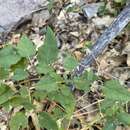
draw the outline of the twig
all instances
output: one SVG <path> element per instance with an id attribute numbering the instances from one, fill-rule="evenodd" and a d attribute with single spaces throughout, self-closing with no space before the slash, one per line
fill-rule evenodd
<path id="1" fill-rule="evenodd" d="M 99 109 L 95 109 L 95 110 L 90 111 L 79 114 L 75 114 L 74 113 L 73 118 L 75 117 L 79 117 L 82 116 L 93 113 L 99 111 Z"/>
<path id="2" fill-rule="evenodd" d="M 90 107 L 103 101 L 105 99 L 100 99 L 102 100 L 99 100 L 95 102 L 84 107 L 74 112 L 74 114 L 75 114 L 85 109 Z"/>
<path id="3" fill-rule="evenodd" d="M 83 58 L 77 67 L 75 68 L 73 76 L 78 76 L 82 75 L 82 74 L 86 68 L 87 68 L 93 63 L 94 59 L 94 58 L 99 57 L 97 56 L 103 52 L 103 51 L 108 45 L 112 40 L 113 39 L 120 33 L 129 22 L 130 20 L 130 4 L 128 4 L 121 12 L 113 22 L 104 32 L 99 38 L 91 49 L 91 50 L 90 54 L 89 54 Z"/>

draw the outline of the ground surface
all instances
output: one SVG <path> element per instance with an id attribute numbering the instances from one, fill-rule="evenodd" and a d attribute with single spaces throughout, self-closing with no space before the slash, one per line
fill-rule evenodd
<path id="1" fill-rule="evenodd" d="M 104 2 L 105 1 L 99 0 L 98 2 L 95 0 L 62 0 L 64 1 L 59 0 L 55 0 L 52 7 L 50 15 L 47 11 L 41 11 L 34 14 L 31 22 L 22 25 L 10 34 L 8 37 L 10 43 L 16 43 L 19 38 L 21 34 L 26 33 L 29 37 L 34 43 L 35 45 L 40 46 L 44 38 L 44 30 L 48 24 L 55 32 L 57 39 L 57 45 L 61 53 L 61 58 L 65 52 L 71 52 L 77 59 L 79 62 L 85 53 L 89 53 L 90 49 L 90 46 L 92 46 L 98 38 L 116 17 L 120 12 L 125 5 L 125 4 L 116 3 L 112 0 Z M 69 129 L 67 130 L 85 130 L 89 129 L 94 130 L 101 130 L 103 125 L 99 122 L 96 124 L 93 123 L 96 116 L 99 110 L 97 110 L 98 100 L 101 101 L 101 96 L 102 96 L 98 90 L 99 84 L 110 79 L 119 79 L 122 84 L 126 84 L 129 89 L 130 85 L 130 28 L 128 25 L 120 34 L 119 36 L 115 38 L 102 54 L 96 59 L 91 68 L 92 70 L 96 71 L 96 75 L 101 77 L 99 81 L 93 82 L 91 86 L 92 89 L 90 93 L 87 93 L 76 90 L 74 94 L 77 100 L 77 109 L 84 109 L 77 114 L 86 113 L 80 116 L 78 116 L 73 120 Z M 64 73 L 64 69 L 62 65 L 61 59 L 55 66 L 57 73 L 61 74 Z M 1 122 L 6 122 L 6 112 L 3 117 Z M 86 122 L 92 123 L 91 127 L 86 128 Z M 1 128 L 5 129 L 6 125 L 1 124 Z M 117 130 L 124 130 L 120 126 Z M 86 5 L 90 5 L 86 8 Z M 44 18 L 42 17 L 44 14 Z M 88 10 L 86 9 L 91 8 Z"/>

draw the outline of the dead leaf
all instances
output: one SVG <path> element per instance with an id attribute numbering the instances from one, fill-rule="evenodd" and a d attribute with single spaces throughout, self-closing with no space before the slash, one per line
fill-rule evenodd
<path id="1" fill-rule="evenodd" d="M 36 130 L 40 130 L 40 127 L 37 114 L 36 113 L 32 111 L 32 112 L 29 113 L 30 117 L 31 116 L 33 124 Z"/>
<path id="2" fill-rule="evenodd" d="M 130 52 L 130 41 L 126 43 L 125 42 L 125 46 L 122 52 L 122 54 L 129 54 Z"/>
<path id="3" fill-rule="evenodd" d="M 112 23 L 113 19 L 113 18 L 109 16 L 105 16 L 101 18 L 99 17 L 95 17 L 97 18 L 92 19 L 93 23 L 99 28 L 101 28 L 105 26 L 106 27 L 107 27 Z"/>
<path id="4" fill-rule="evenodd" d="M 12 37 L 11 42 L 11 44 L 15 44 L 15 45 L 19 43 L 20 37 L 22 35 L 18 34 L 14 34 Z"/>
<path id="5" fill-rule="evenodd" d="M 74 54 L 76 58 L 78 61 L 81 60 L 81 59 L 83 55 L 80 51 L 75 51 Z"/>
<path id="6" fill-rule="evenodd" d="M 130 54 L 128 54 L 127 57 L 127 65 L 130 66 Z"/>
<path id="7" fill-rule="evenodd" d="M 130 41 L 128 42 L 127 42 L 125 47 L 122 52 L 122 54 L 127 54 L 127 65 L 130 66 Z"/>

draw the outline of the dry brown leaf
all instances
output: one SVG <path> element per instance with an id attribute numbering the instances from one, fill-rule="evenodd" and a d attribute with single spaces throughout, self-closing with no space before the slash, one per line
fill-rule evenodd
<path id="1" fill-rule="evenodd" d="M 78 61 L 81 60 L 81 59 L 83 55 L 80 51 L 75 51 L 74 54 L 76 58 Z"/>
<path id="2" fill-rule="evenodd" d="M 127 54 L 127 65 L 130 66 L 130 41 L 128 42 L 127 42 L 125 47 L 122 52 L 122 54 Z"/>
<path id="3" fill-rule="evenodd" d="M 127 57 L 127 65 L 130 66 L 130 54 L 128 54 Z"/>
<path id="4" fill-rule="evenodd" d="M 105 26 L 106 27 L 107 27 L 112 23 L 113 19 L 113 18 L 108 15 L 109 16 L 105 16 L 101 18 L 99 17 L 97 17 L 92 20 L 93 22 L 96 26 L 96 27 L 101 28 Z"/>
<path id="5" fill-rule="evenodd" d="M 126 54 L 130 53 L 130 41 L 126 43 L 125 42 L 125 47 L 122 52 L 122 54 Z"/>
<path id="6" fill-rule="evenodd" d="M 35 100 L 34 101 L 33 103 L 36 107 L 36 112 L 42 112 L 43 108 L 43 104 Z"/>
<path id="7" fill-rule="evenodd" d="M 0 130 L 7 130 L 7 125 L 3 124 L 5 123 L 0 123 Z"/>
<path id="8" fill-rule="evenodd" d="M 77 44 L 75 48 L 78 49 L 83 48 L 85 44 L 85 41 L 80 42 L 79 44 Z"/>
<path id="9" fill-rule="evenodd" d="M 12 36 L 11 43 L 14 44 L 18 44 L 20 39 L 21 34 L 20 36 L 20 34 L 15 34 Z"/>
<path id="10" fill-rule="evenodd" d="M 41 130 L 40 127 L 37 114 L 33 112 L 30 112 L 29 115 L 31 116 L 33 124 L 36 130 Z"/>

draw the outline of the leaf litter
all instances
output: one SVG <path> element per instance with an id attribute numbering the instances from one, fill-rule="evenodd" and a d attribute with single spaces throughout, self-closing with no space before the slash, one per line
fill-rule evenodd
<path id="1" fill-rule="evenodd" d="M 64 2 L 57 0 L 54 3 L 54 8 L 52 8 L 52 12 L 51 17 L 47 10 L 47 13 L 43 12 L 38 12 L 33 15 L 32 21 L 25 25 L 23 30 L 23 26 L 15 30 L 13 35 L 9 37 L 11 37 L 11 43 L 17 44 L 22 33 L 28 34 L 29 38 L 33 41 L 36 46 L 39 47 L 43 44 L 44 35 L 46 30 L 46 25 L 51 25 L 54 29 L 57 37 L 57 41 L 59 45 L 61 58 L 64 57 L 64 53 L 67 51 L 75 55 L 78 60 L 79 60 L 83 57 L 85 53 L 89 53 L 89 47 L 86 46 L 86 43 L 91 42 L 92 45 L 98 37 L 103 32 L 106 27 L 108 27 L 115 17 L 110 10 L 116 10 L 112 7 L 112 3 L 111 1 L 107 3 L 107 7 L 109 10 L 106 15 L 100 16 L 98 9 L 91 11 L 87 13 L 83 11 L 87 11 L 87 6 L 90 5 L 89 8 L 93 7 L 96 4 L 100 4 L 100 2 L 96 2 L 93 0 L 85 1 L 87 0 L 77 0 L 79 1 L 71 0 L 70 2 L 67 0 Z M 129 38 L 128 36 L 130 31 L 126 28 L 117 38 L 113 40 L 106 50 L 96 59 L 96 63 L 92 65 L 91 69 L 96 69 L 96 73 L 104 80 L 113 79 L 119 79 L 122 84 L 128 84 L 128 88 L 130 85 L 130 65 Z M 76 90 L 74 93 L 77 100 L 76 109 L 82 111 L 79 111 L 76 118 L 70 125 L 70 130 L 75 130 L 78 123 L 79 130 L 84 130 L 84 128 L 88 128 L 89 124 L 94 121 L 95 115 L 96 117 L 101 110 L 97 110 L 97 106 L 100 105 L 99 101 L 103 98 L 99 90 L 102 80 L 91 84 L 91 93 L 85 93 L 81 91 Z M 63 61 L 60 59 L 58 63 L 55 64 L 56 71 L 61 74 L 66 72 L 63 68 Z M 92 124 L 97 128 L 101 126 L 98 124 Z M 70 7 L 72 7 L 72 11 L 68 11 Z M 84 9 L 86 8 L 86 10 L 82 11 L 82 7 Z M 88 126 L 84 125 L 88 122 Z M 43 15 L 46 16 L 40 19 Z M 118 130 L 121 129 L 119 126 Z M 85 7 L 82 5 L 87 5 Z"/>

